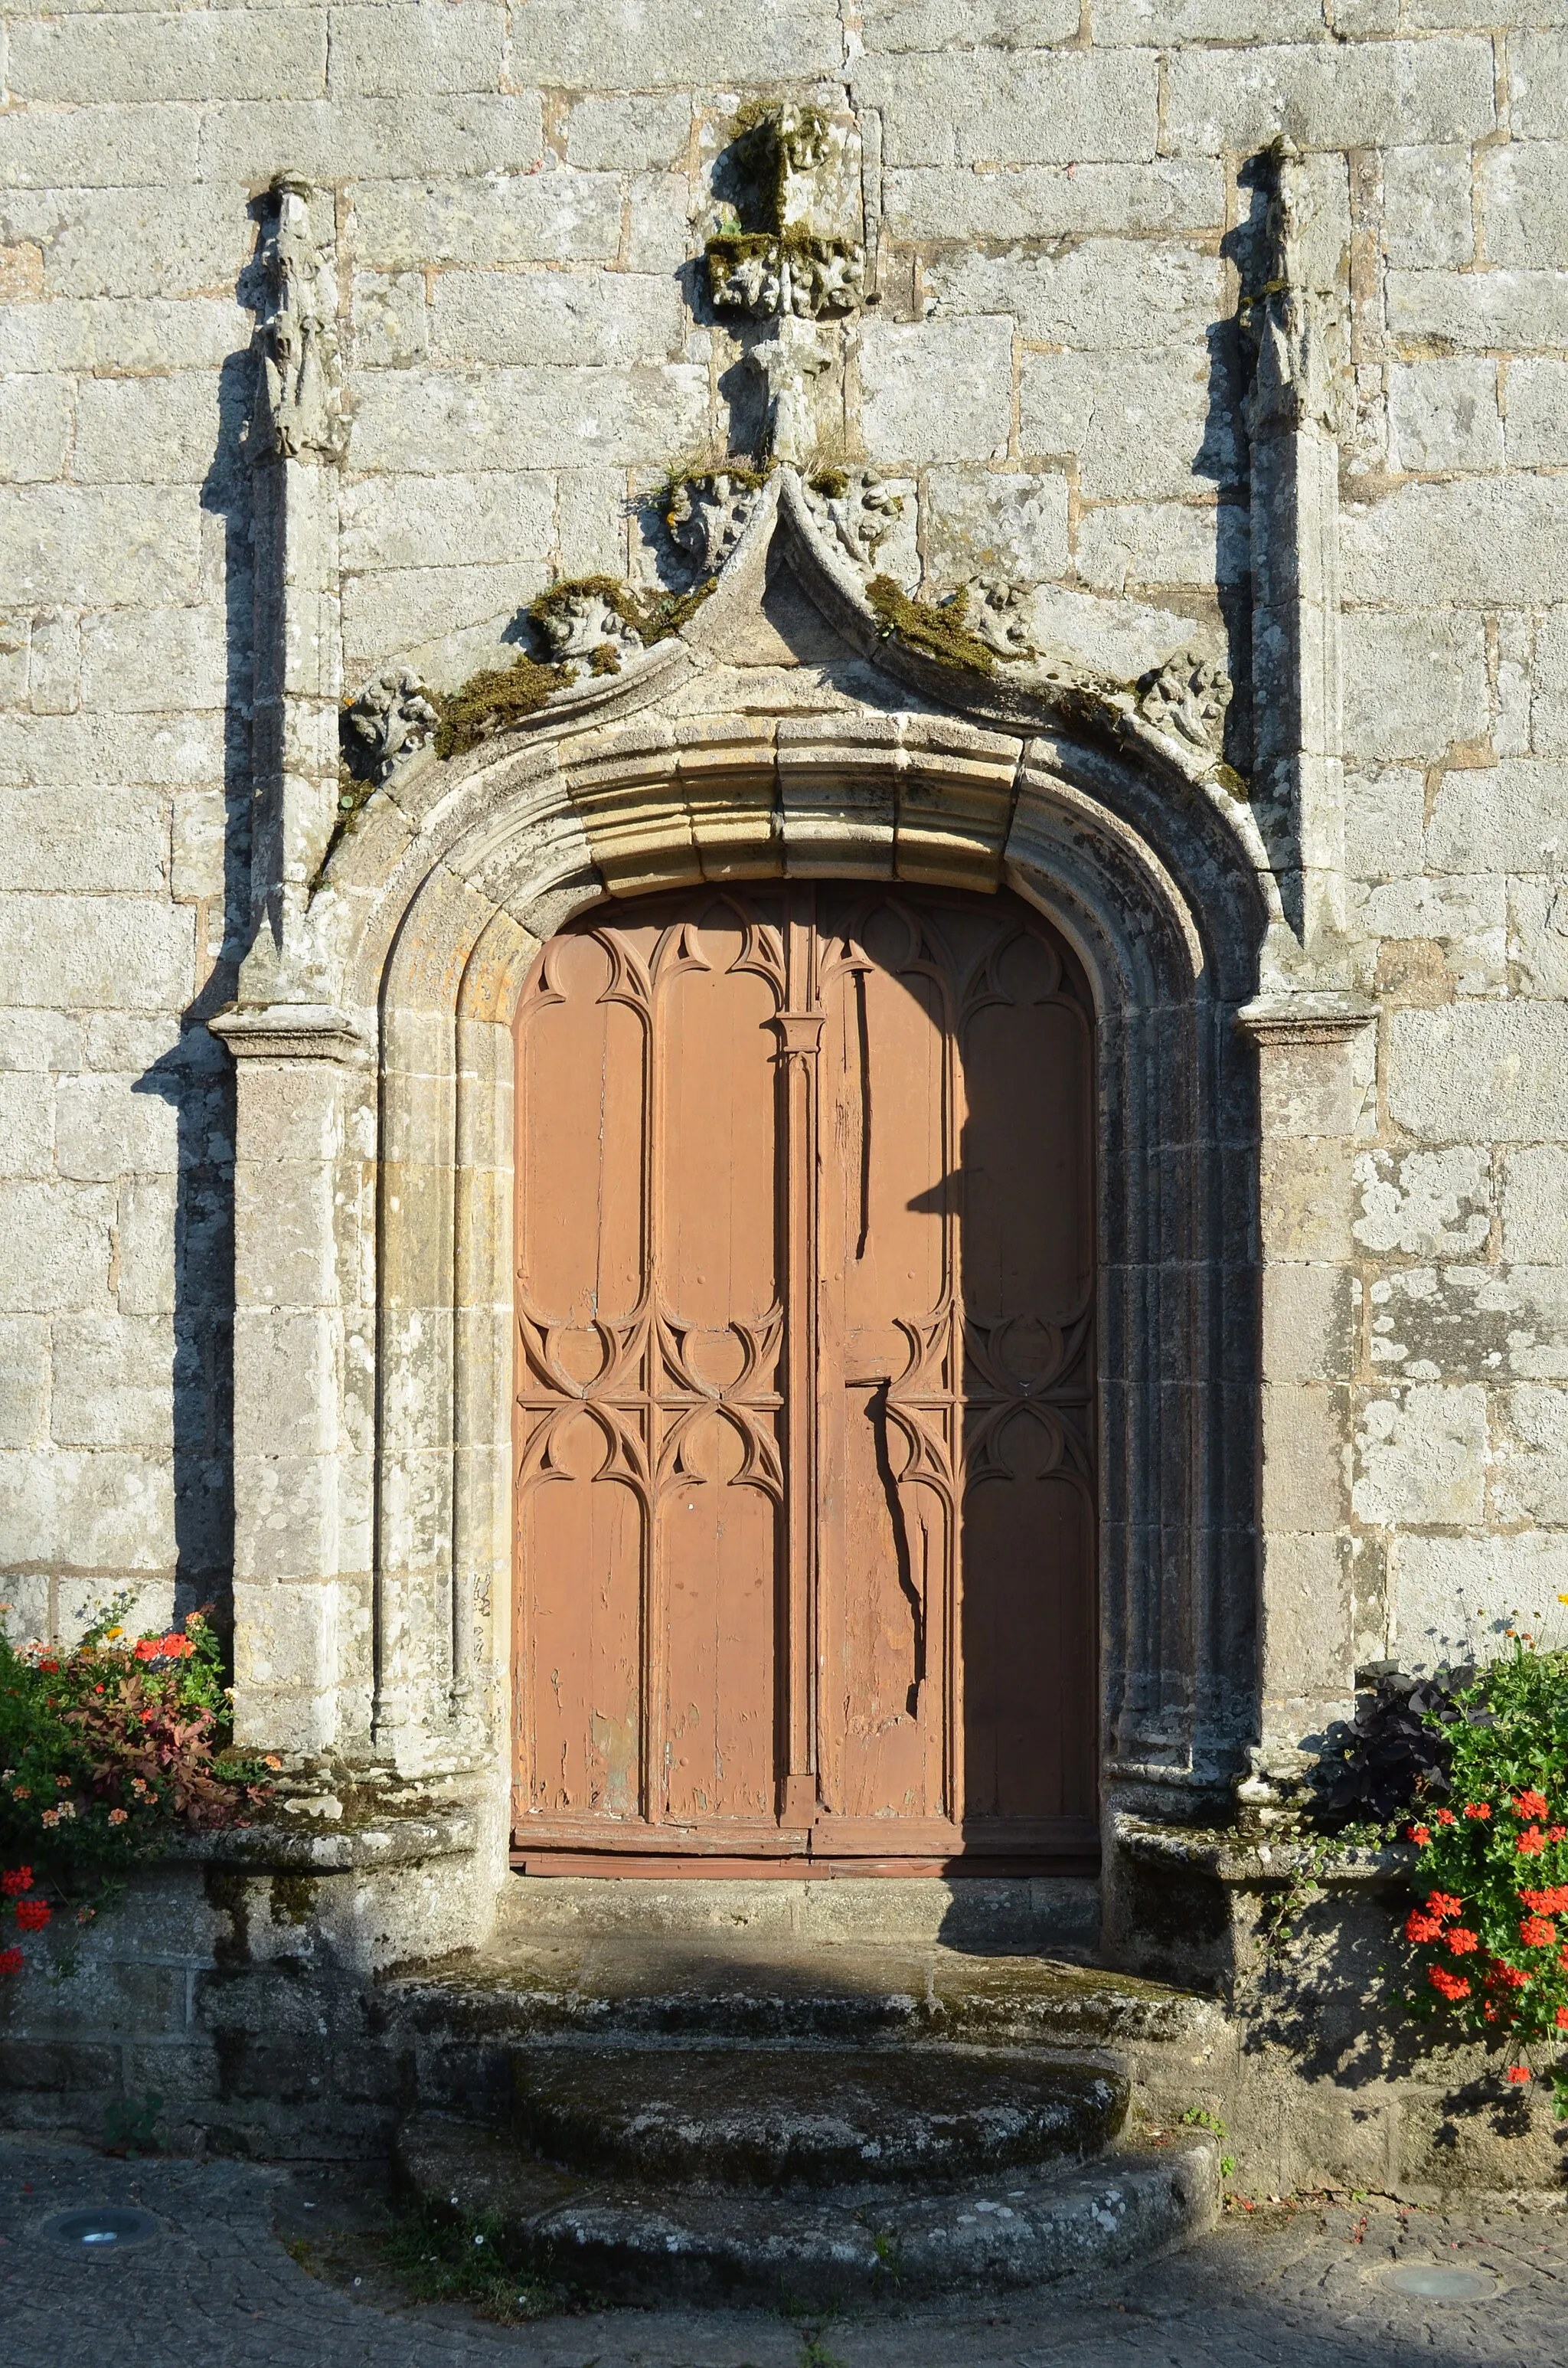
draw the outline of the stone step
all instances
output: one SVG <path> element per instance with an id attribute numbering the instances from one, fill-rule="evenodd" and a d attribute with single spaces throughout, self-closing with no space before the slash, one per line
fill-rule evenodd
<path id="1" fill-rule="evenodd" d="M 1103 2069 L 1028 2055 L 951 2047 L 733 2046 L 587 2045 L 517 2051 L 513 2057 L 514 2127 L 528 2149 L 564 2169 L 710 2191 L 941 2180 L 1078 2158 L 1101 2151 L 1119 2130 L 1127 2110 L 1127 2082 Z"/>
<path id="2" fill-rule="evenodd" d="M 1123 2150 L 1088 2166 L 1006 2170 L 989 2177 L 904 2186 L 865 2180 L 835 2189 L 718 2194 L 572 2173 L 534 2159 L 491 2129 L 429 2112 L 403 2123 L 394 2154 L 403 2182 L 433 2211 L 488 2217 L 506 2264 L 631 2302 L 743 2298 L 818 2306 L 979 2288 L 992 2292 L 1149 2259 L 1210 2226 L 1219 2208 L 1218 2146 L 1202 2135 L 1159 2150 Z"/>
<path id="3" fill-rule="evenodd" d="M 587 2038 L 658 2041 L 694 2037 L 773 2043 L 946 2038 L 965 2043 L 1057 2047 L 1070 2052 L 1167 2043 L 1201 2046 L 1219 2027 L 1216 2002 L 1173 1987 L 1100 1968 L 1024 1956 L 971 1955 L 943 1948 L 907 1952 L 867 1945 L 815 1949 L 708 1944 L 624 1935 L 613 1940 L 513 1940 L 506 1948 L 382 1984 L 383 2006 L 412 2041 L 472 2045 Z"/>

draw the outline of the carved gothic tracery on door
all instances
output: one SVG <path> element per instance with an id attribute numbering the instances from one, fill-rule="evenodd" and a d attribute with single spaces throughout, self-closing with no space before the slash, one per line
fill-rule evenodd
<path id="1" fill-rule="evenodd" d="M 516 1357 L 515 1835 L 520 1847 L 894 1859 L 982 1851 L 1073 1856 L 1093 1847 L 1095 1710 L 1093 1026 L 1085 982 L 1062 939 L 1021 901 L 824 882 L 711 891 L 602 907 L 553 939 L 538 961 L 518 1012 Z"/>

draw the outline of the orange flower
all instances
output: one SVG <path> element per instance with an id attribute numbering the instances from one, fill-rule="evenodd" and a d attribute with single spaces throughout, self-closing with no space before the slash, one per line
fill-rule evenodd
<path id="1" fill-rule="evenodd" d="M 1521 2066 L 1516 2066 L 1508 2068 L 1506 2075 L 1507 2081 L 1512 2084 L 1520 2085 L 1528 2083 L 1532 2077 L 1528 2069 Z"/>
<path id="2" fill-rule="evenodd" d="M 1457 1822 L 1454 1813 L 1446 1806 L 1436 1811 L 1436 1820 L 1440 1826 L 1449 1827 L 1454 1826 Z"/>
<path id="3" fill-rule="evenodd" d="M 1463 1815 L 1468 1818 L 1476 1819 L 1490 1819 L 1493 1813 L 1489 1804 L 1482 1803 L 1469 1803 L 1464 1805 Z"/>
<path id="4" fill-rule="evenodd" d="M 1546 1846 L 1546 1837 L 1538 1825 L 1530 1824 L 1517 1839 L 1515 1848 L 1519 1854 L 1527 1856 L 1539 1855 Z"/>
<path id="5" fill-rule="evenodd" d="M 1551 1920 L 1543 1917 L 1532 1916 L 1520 1920 L 1519 1930 L 1520 1941 L 1528 1947 L 1544 1947 L 1553 1944 L 1557 1938 L 1556 1925 Z"/>
<path id="6" fill-rule="evenodd" d="M 128 1821 L 129 1813 L 122 1807 L 114 1807 L 108 1813 L 108 1822 L 110 1826 L 119 1826 Z"/>
<path id="7" fill-rule="evenodd" d="M 1562 2029 L 1568 2029 L 1568 2006 L 1558 2008 L 1555 2016 L 1555 2021 L 1558 2028 Z"/>
<path id="8" fill-rule="evenodd" d="M 1543 1818 L 1549 1815 L 1549 1804 L 1544 1795 L 1532 1788 L 1528 1788 L 1513 1799 L 1512 1805 L 1519 1817 L 1533 1819 Z"/>
<path id="9" fill-rule="evenodd" d="M 1418 1846 L 1425 1847 L 1429 1844 L 1431 1838 L 1429 1829 L 1425 1824 L 1414 1824 L 1407 1828 L 1408 1838 Z"/>

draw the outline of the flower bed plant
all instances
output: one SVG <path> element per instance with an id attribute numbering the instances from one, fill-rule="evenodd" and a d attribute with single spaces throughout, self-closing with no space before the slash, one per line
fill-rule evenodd
<path id="1" fill-rule="evenodd" d="M 21 1971 L 26 1952 L 3 1929 L 8 1924 L 21 1936 L 41 1932 L 61 1910 L 88 1922 L 130 1865 L 157 1850 L 173 1831 L 244 1824 L 249 1808 L 264 1795 L 268 1766 L 234 1754 L 218 1638 L 202 1612 L 193 1613 L 179 1629 L 126 1636 L 121 1599 L 73 1647 L 16 1646 L 0 1636 L 0 1974 Z"/>
<path id="2" fill-rule="evenodd" d="M 1405 2001 L 1417 2017 L 1453 2019 L 1471 2035 L 1506 2044 L 1510 2058 L 1506 2078 L 1520 2086 L 1533 2078 L 1528 2054 L 1568 2046 L 1568 1653 L 1537 1653 L 1521 1638 L 1511 1654 L 1455 1691 L 1442 1722 L 1447 1748 L 1446 1793 L 1399 1828 L 1419 1850 L 1415 1886 L 1424 1896 L 1403 1927 L 1415 1955 L 1415 1976 Z M 1568 2119 L 1568 2058 L 1537 2067 L 1553 2081 L 1560 2114 Z"/>

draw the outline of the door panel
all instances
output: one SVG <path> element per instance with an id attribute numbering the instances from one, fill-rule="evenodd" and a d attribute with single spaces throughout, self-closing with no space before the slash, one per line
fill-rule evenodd
<path id="1" fill-rule="evenodd" d="M 531 1854 L 549 1845 L 875 1858 L 995 1850 L 1071 1852 L 1093 1847 L 1095 1804 L 1093 1032 L 1086 985 L 1062 939 L 1017 900 L 806 883 L 608 905 L 551 941 L 525 992 L 517 1028 L 517 1830 Z"/>

